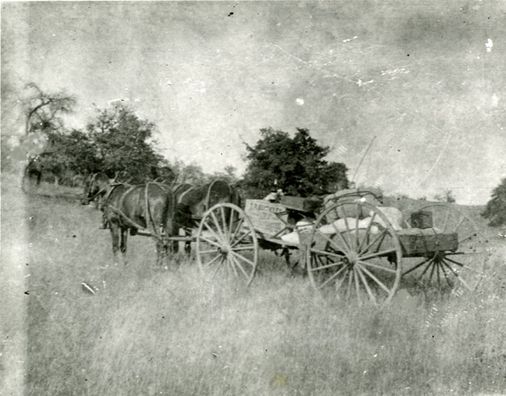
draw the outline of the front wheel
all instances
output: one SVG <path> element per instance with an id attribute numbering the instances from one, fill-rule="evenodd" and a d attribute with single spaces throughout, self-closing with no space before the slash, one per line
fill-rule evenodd
<path id="1" fill-rule="evenodd" d="M 199 226 L 196 241 L 196 253 L 198 264 L 202 272 L 207 273 L 211 272 L 213 277 L 218 275 L 240 279 L 248 286 L 253 279 L 258 261 L 258 242 L 256 233 L 251 222 L 242 209 L 235 205 L 227 203 L 220 203 L 209 209 L 204 215 Z"/>

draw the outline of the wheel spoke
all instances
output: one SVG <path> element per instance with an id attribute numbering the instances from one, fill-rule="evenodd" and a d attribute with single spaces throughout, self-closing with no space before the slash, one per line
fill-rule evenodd
<path id="1" fill-rule="evenodd" d="M 350 245 L 349 247 L 348 243 L 341 233 L 337 228 L 333 221 L 332 224 L 332 226 L 334 229 L 336 233 L 340 238 L 343 243 L 344 250 L 345 250 L 348 252 L 352 251 L 351 250 Z"/>
<path id="2" fill-rule="evenodd" d="M 357 294 L 357 299 L 360 306 L 362 302 L 362 300 L 361 302 L 360 291 L 359 282 L 357 274 L 357 271 L 355 267 L 354 266 L 353 270 L 355 285 L 356 292 Z"/>
<path id="3" fill-rule="evenodd" d="M 208 262 L 202 266 L 207 267 L 214 263 L 218 258 L 223 257 L 221 256 L 223 255 L 219 254 L 216 256 Z"/>
<path id="4" fill-rule="evenodd" d="M 475 236 L 477 236 L 477 233 L 473 233 L 475 232 L 472 233 L 468 236 L 460 240 L 458 240 L 458 243 L 459 245 L 468 240 L 474 237 Z"/>
<path id="5" fill-rule="evenodd" d="M 360 269 L 373 280 L 386 292 L 387 292 L 389 295 L 390 291 L 377 277 L 364 267 L 360 265 Z"/>
<path id="6" fill-rule="evenodd" d="M 204 225 L 211 234 L 215 237 L 217 241 L 221 242 L 222 240 L 222 238 L 208 225 L 206 221 L 204 221 Z"/>
<path id="7" fill-rule="evenodd" d="M 434 258 L 431 258 L 424 270 L 418 277 L 418 280 L 421 280 L 422 278 L 431 266 L 434 261 Z"/>
<path id="8" fill-rule="evenodd" d="M 372 292 L 365 277 L 362 272 L 360 268 L 360 266 L 356 266 L 356 270 L 362 282 L 363 283 L 367 293 L 369 296 L 370 300 L 371 300 L 375 303 L 373 304 L 377 304 L 377 302 L 376 298 Z"/>
<path id="9" fill-rule="evenodd" d="M 381 266 L 370 262 L 359 260 L 359 263 L 363 265 L 371 267 L 384 271 L 391 273 L 396 274 L 397 271 L 393 269 L 386 267 Z"/>
<path id="10" fill-rule="evenodd" d="M 348 271 L 349 276 L 348 285 L 346 293 L 346 300 L 348 301 L 350 297 L 351 293 L 352 285 L 353 279 L 352 281 L 353 275 L 353 271 Z"/>
<path id="11" fill-rule="evenodd" d="M 376 236 L 372 242 L 367 245 L 368 246 L 359 252 L 359 253 L 363 253 L 368 251 L 372 246 L 382 238 L 384 237 L 387 232 L 387 229 L 384 229 L 383 231 Z"/>
<path id="12" fill-rule="evenodd" d="M 234 216 L 235 210 L 231 209 L 230 210 L 230 215 L 229 228 L 229 235 L 232 236 L 233 234 L 233 230 Z"/>
<path id="13" fill-rule="evenodd" d="M 216 225 L 218 234 L 224 239 L 222 240 L 227 240 L 226 236 L 223 233 L 222 227 L 217 218 L 214 212 L 215 211 L 211 211 L 210 213 Z"/>
<path id="14" fill-rule="evenodd" d="M 224 266 L 220 265 L 223 263 L 224 259 L 225 258 L 221 255 L 220 255 L 221 259 L 219 263 L 216 267 L 213 273 L 212 278 L 213 280 L 217 274 L 218 273 L 221 268 L 222 270 Z"/>
<path id="15" fill-rule="evenodd" d="M 344 273 L 346 274 L 338 280 L 335 285 L 335 291 L 338 297 L 339 297 L 339 290 L 344 283 L 345 280 L 348 275 L 348 273 Z"/>
<path id="16" fill-rule="evenodd" d="M 469 291 L 473 291 L 473 290 L 462 278 L 446 261 L 445 259 L 443 262 L 443 263 L 455 276 Z"/>
<path id="17" fill-rule="evenodd" d="M 364 235 L 364 237 L 360 242 L 360 244 L 358 248 L 357 247 L 357 252 L 361 252 L 362 251 L 363 243 L 367 240 L 367 236 L 368 236 L 373 223 L 374 219 L 376 216 L 376 212 L 374 212 L 368 225 L 366 231 Z M 367 250 L 366 248 L 365 250 Z"/>
<path id="18" fill-rule="evenodd" d="M 343 250 L 342 248 L 337 245 L 335 241 L 334 241 L 325 234 L 318 231 L 319 234 L 331 245 L 332 245 L 333 248 L 339 251 Z M 345 248 L 344 250 L 346 250 Z"/>
<path id="19" fill-rule="evenodd" d="M 253 250 L 255 246 L 251 244 L 252 245 L 245 245 L 237 247 L 235 247 L 231 250 L 238 252 L 236 251 Z"/>
<path id="20" fill-rule="evenodd" d="M 227 262 L 232 268 L 233 272 L 236 278 L 237 277 L 238 277 L 239 274 L 238 274 L 236 266 L 234 265 L 234 261 L 232 256 L 230 255 L 228 256 L 227 257 Z"/>
<path id="21" fill-rule="evenodd" d="M 230 251 L 230 253 L 236 257 L 241 259 L 245 262 L 249 264 L 253 267 L 255 267 L 255 263 L 252 261 L 248 259 L 240 254 L 237 253 L 233 251 Z"/>
<path id="22" fill-rule="evenodd" d="M 233 243 L 231 244 L 231 248 L 233 248 L 237 245 L 247 236 L 251 234 L 251 230 L 248 229 L 242 236 Z M 233 241 L 232 239 L 231 241 Z"/>
<path id="23" fill-rule="evenodd" d="M 449 287 L 452 288 L 453 286 L 448 276 L 448 274 L 443 264 L 441 264 L 441 268 L 445 277 L 446 280 Z"/>
<path id="24" fill-rule="evenodd" d="M 221 217 L 223 222 L 223 230 L 226 237 L 229 238 L 230 236 L 230 231 L 227 226 L 227 223 L 225 215 L 225 211 L 223 206 L 220 206 Z"/>
<path id="25" fill-rule="evenodd" d="M 209 239 L 205 237 L 202 236 L 199 238 L 206 242 L 212 245 L 218 247 L 216 248 L 221 248 L 222 246 L 216 242 Z"/>
<path id="26" fill-rule="evenodd" d="M 346 215 L 346 213 L 344 213 L 344 220 L 346 231 L 348 246 L 349 250 L 352 251 L 353 240 L 350 229 L 348 223 L 348 218 Z"/>
<path id="27" fill-rule="evenodd" d="M 238 260 L 232 255 L 231 254 L 231 259 L 234 260 L 235 264 L 236 264 L 247 279 L 249 279 L 250 276 L 247 273 L 244 268 Z"/>
<path id="28" fill-rule="evenodd" d="M 233 241 L 235 238 L 237 234 L 241 229 L 243 222 L 244 224 L 244 219 L 242 218 L 240 218 L 238 224 L 237 224 L 235 229 L 230 239 L 230 241 Z"/>
<path id="29" fill-rule="evenodd" d="M 465 216 L 461 215 L 462 216 L 459 221 L 454 230 L 454 232 L 457 232 L 458 229 L 466 219 Z"/>
<path id="30" fill-rule="evenodd" d="M 429 258 L 427 258 L 420 263 L 414 266 L 408 270 L 403 273 L 402 276 L 404 276 L 409 273 L 415 270 L 426 263 L 433 258 L 431 257 Z"/>
<path id="31" fill-rule="evenodd" d="M 322 255 L 334 257 L 340 258 L 344 258 L 345 256 L 344 254 L 340 254 L 332 252 L 315 249 L 311 248 L 311 252 L 312 252 L 321 256 Z"/>
<path id="32" fill-rule="evenodd" d="M 358 252 L 359 240 L 359 213 L 361 212 L 361 208 L 358 202 L 356 205 L 356 209 L 355 228 L 355 247 Z"/>
<path id="33" fill-rule="evenodd" d="M 445 220 L 444 220 L 442 232 L 444 233 L 446 230 L 451 211 L 449 208 L 446 208 L 446 213 Z"/>
<path id="34" fill-rule="evenodd" d="M 469 266 L 452 259 L 445 257 L 445 260 L 449 261 L 461 267 L 462 268 L 480 275 L 484 275 L 484 273 L 482 272 L 469 267 Z"/>
<path id="35" fill-rule="evenodd" d="M 321 289 L 326 285 L 329 283 L 339 275 L 346 267 L 344 266 L 340 269 L 326 280 L 326 281 L 322 283 L 319 287 Z"/>
<path id="36" fill-rule="evenodd" d="M 429 283 L 432 283 L 432 279 L 435 269 L 436 269 L 437 261 L 434 260 L 432 263 L 429 279 Z"/>
<path id="37" fill-rule="evenodd" d="M 339 262 L 334 262 L 334 263 L 323 265 L 319 267 L 311 268 L 309 270 L 313 272 L 316 271 L 333 267 L 337 266 L 344 265 L 343 263 Z M 322 261 L 319 262 L 322 264 L 324 264 L 320 262 Z"/>
<path id="38" fill-rule="evenodd" d="M 362 261 L 370 259 L 375 257 L 382 256 L 386 255 L 393 252 L 396 252 L 396 249 L 389 249 L 383 251 L 372 253 L 368 255 L 360 257 L 361 262 Z"/>
<path id="39" fill-rule="evenodd" d="M 218 251 L 218 249 L 208 249 L 210 250 L 205 250 L 198 252 L 201 254 L 217 253 Z"/>

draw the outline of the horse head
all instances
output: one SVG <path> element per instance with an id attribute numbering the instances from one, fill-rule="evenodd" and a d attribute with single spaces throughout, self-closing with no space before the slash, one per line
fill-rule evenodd
<path id="1" fill-rule="evenodd" d="M 110 180 L 105 173 L 95 173 L 90 175 L 85 179 L 84 183 L 83 196 L 81 200 L 81 205 L 87 205 L 94 200 L 98 205 L 100 200 L 106 193 L 108 189 L 110 184 Z"/>

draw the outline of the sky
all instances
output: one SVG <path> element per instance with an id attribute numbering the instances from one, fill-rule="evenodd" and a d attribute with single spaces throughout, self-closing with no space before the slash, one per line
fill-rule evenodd
<path id="1" fill-rule="evenodd" d="M 19 106 L 25 84 L 31 80 L 47 91 L 65 90 L 78 98 L 76 112 L 67 121 L 72 127 L 83 127 L 94 115 L 96 110 L 121 99 L 158 126 L 159 149 L 168 159 L 200 164 L 206 172 L 220 171 L 229 164 L 242 172 L 245 168 L 245 144 L 255 144 L 261 128 L 271 127 L 294 134 L 297 127 L 308 128 L 319 143 L 332 148 L 327 160 L 343 162 L 349 167 L 349 177 L 359 184 L 380 186 L 388 193 L 404 193 L 416 198 L 452 190 L 459 203 L 480 204 L 487 202 L 493 189 L 506 174 L 506 1 L 423 1 L 245 2 L 2 2 L 2 133 L 15 134 L 23 130 Z"/>

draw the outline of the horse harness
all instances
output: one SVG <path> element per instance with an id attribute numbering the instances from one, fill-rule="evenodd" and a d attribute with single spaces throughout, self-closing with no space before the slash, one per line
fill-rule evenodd
<path id="1" fill-rule="evenodd" d="M 159 240 L 163 240 L 163 236 L 161 232 L 159 232 L 152 215 L 150 206 L 148 193 L 150 184 L 160 187 L 164 192 L 166 190 L 163 185 L 157 182 L 147 182 L 144 188 L 144 197 L 145 201 L 144 216 L 146 223 L 146 228 L 139 224 L 129 217 L 119 208 L 107 203 L 113 191 L 121 185 L 129 187 L 120 197 L 118 206 L 121 207 L 127 195 L 139 186 L 120 183 L 115 184 L 108 190 L 104 200 L 103 207 L 111 209 L 115 213 L 131 227 L 141 230 L 144 229 L 148 229 L 149 225 L 151 224 L 153 232 L 148 233 L 152 236 Z"/>

